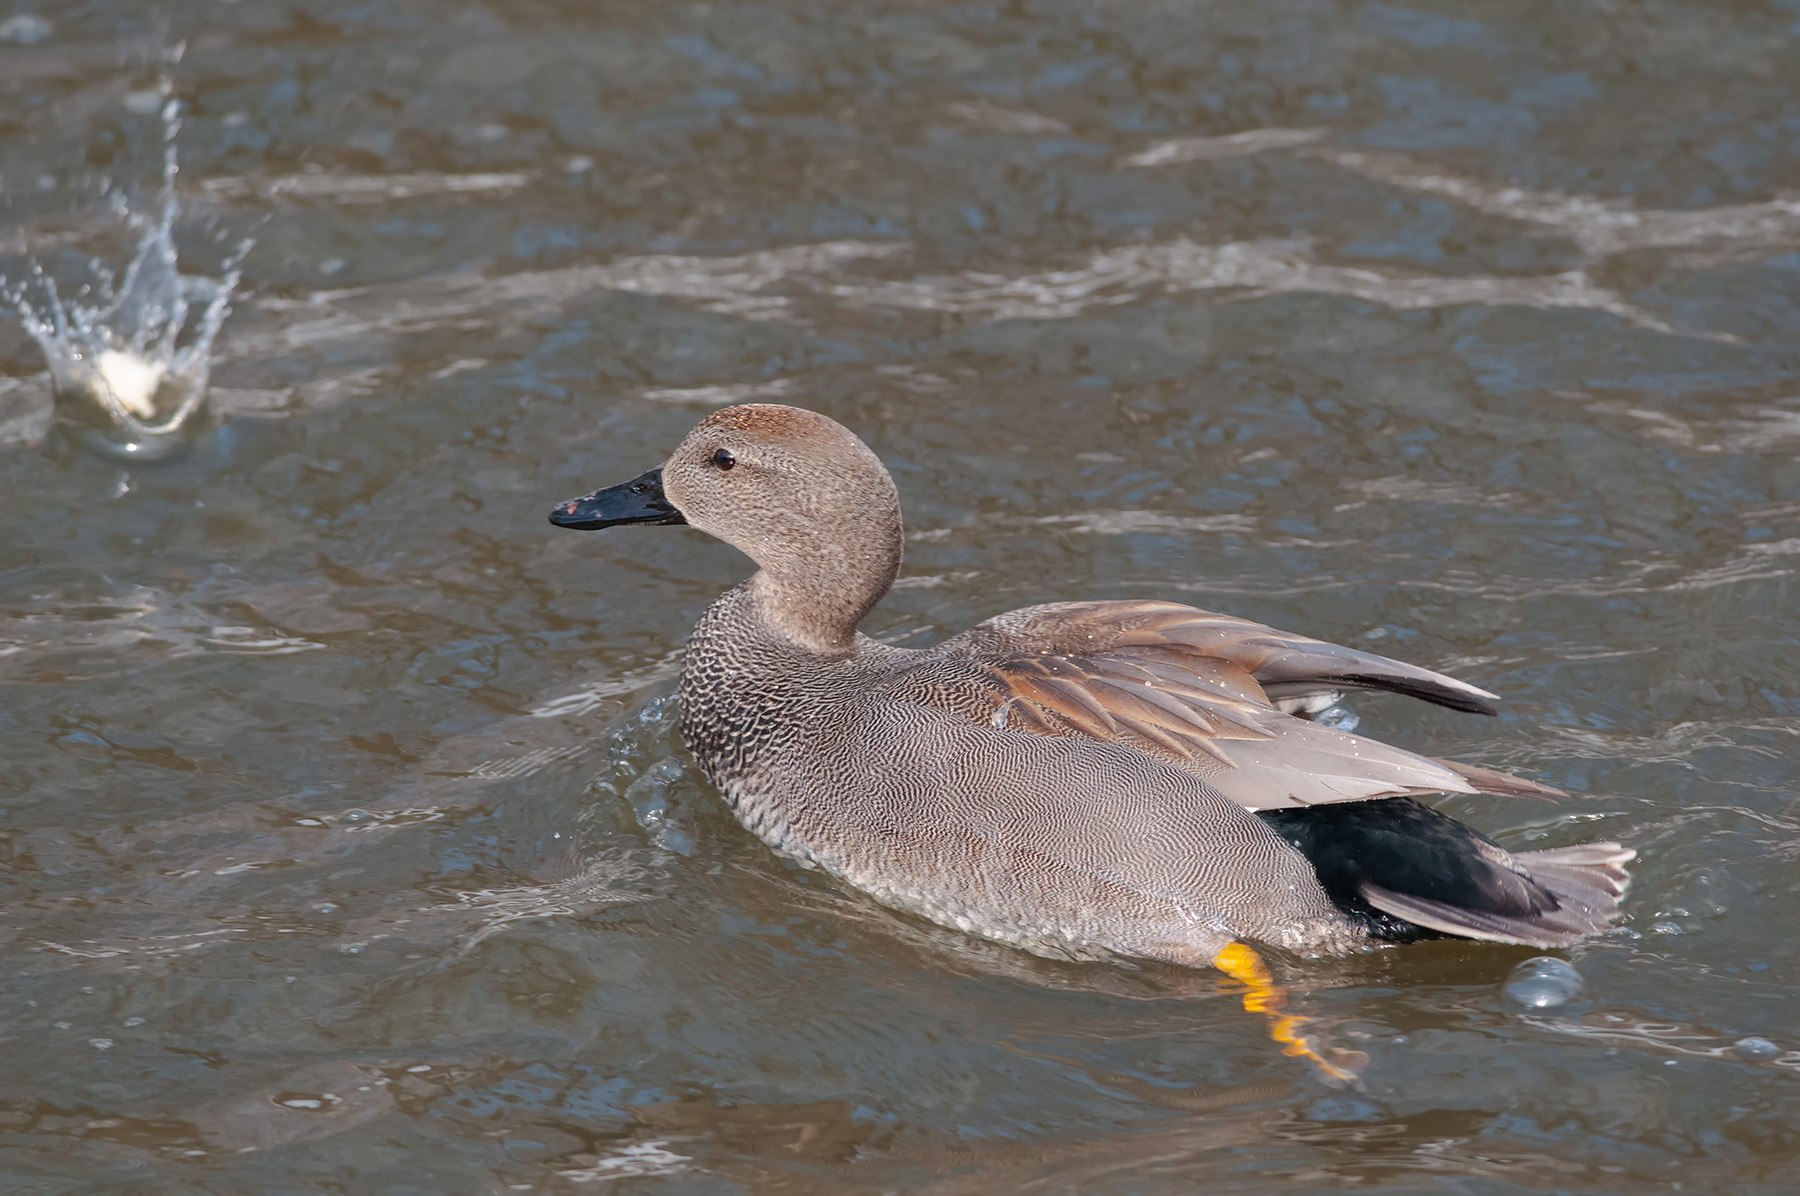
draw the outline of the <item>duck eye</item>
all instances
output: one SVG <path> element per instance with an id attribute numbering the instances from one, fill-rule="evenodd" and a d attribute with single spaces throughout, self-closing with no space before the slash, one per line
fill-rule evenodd
<path id="1" fill-rule="evenodd" d="M 721 470 L 729 470 L 736 464 L 735 456 L 728 449 L 720 448 L 712 456 L 711 463 Z"/>

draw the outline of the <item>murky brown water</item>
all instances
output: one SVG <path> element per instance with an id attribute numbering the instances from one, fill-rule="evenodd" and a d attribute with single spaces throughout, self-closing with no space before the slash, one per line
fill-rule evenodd
<path id="1" fill-rule="evenodd" d="M 1476 4 L 665 4 L 522 1 L 24 5 L 52 19 L 36 45 L 0 44 L 0 164 L 30 241 L 45 208 L 35 174 L 107 169 L 127 47 L 186 38 L 182 195 L 196 217 L 264 224 L 214 373 L 220 422 L 183 461 L 138 470 L 37 444 L 49 399 L 34 348 L 0 330 L 0 679 L 1 1190 L 40 1193 L 652 1191 L 1287 1192 L 1355 1185 L 1405 1192 L 1792 1190 L 1800 1181 L 1796 568 L 1800 563 L 1800 8 L 1792 3 Z M 1497 724 L 1390 699 L 1360 702 L 1365 729 L 1439 753 L 1525 770 L 1581 792 L 1573 804 L 1450 803 L 1517 847 L 1616 836 L 1643 853 L 1624 927 L 1571 955 L 1589 983 L 1584 1003 L 1534 1014 L 1499 989 L 1525 951 L 1445 943 L 1285 968 L 1305 1010 L 1372 1057 L 1367 1092 L 1333 1091 L 1274 1050 L 1222 980 L 1041 961 L 907 921 L 776 860 L 733 822 L 678 748 L 668 694 L 688 625 L 745 563 L 690 531 L 574 537 L 544 524 L 551 502 L 649 467 L 711 406 L 774 395 L 856 427 L 895 468 L 910 520 L 907 575 L 869 630 L 922 642 L 1012 606 L 1058 598 L 1166 595 L 1453 670 L 1508 698 Z"/>

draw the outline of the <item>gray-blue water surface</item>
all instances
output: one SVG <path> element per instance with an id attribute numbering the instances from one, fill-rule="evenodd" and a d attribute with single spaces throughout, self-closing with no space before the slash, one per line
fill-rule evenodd
<path id="1" fill-rule="evenodd" d="M 179 461 L 135 468 L 58 444 L 37 349 L 11 324 L 0 330 L 0 1040 L 0 1189 L 20 1193 L 1073 1192 L 1790 1190 L 1800 1179 L 1796 572 L 1800 552 L 1800 8 L 1789 2 L 1501 6 L 1466 3 L 577 3 L 572 0 L 23 4 L 0 12 L 0 165 L 9 253 L 85 252 L 82 188 L 141 159 L 127 100 L 177 41 L 185 234 L 252 228 L 258 239 L 214 366 L 213 421 Z M 1016 605 L 1064 598 L 1167 596 L 1448 670 L 1505 696 L 1498 721 L 1383 698 L 1357 701 L 1363 734 L 1541 777 L 1577 794 L 1560 805 L 1456 797 L 1445 806 L 1520 849 L 1613 837 L 1641 851 L 1623 925 L 1567 954 L 1586 984 L 1578 1001 L 1531 1008 L 1504 991 L 1527 949 L 1440 942 L 1334 961 L 1278 961 L 1298 1008 L 1369 1063 L 1364 1091 L 1336 1091 L 1274 1048 L 1223 978 L 1046 962 L 915 923 L 775 859 L 736 825 L 679 748 L 668 698 L 687 627 L 745 561 L 682 528 L 576 537 L 544 524 L 550 503 L 653 466 L 704 411 L 754 397 L 811 405 L 856 428 L 893 466 L 909 518 L 906 577 L 867 629 L 919 644 Z"/>

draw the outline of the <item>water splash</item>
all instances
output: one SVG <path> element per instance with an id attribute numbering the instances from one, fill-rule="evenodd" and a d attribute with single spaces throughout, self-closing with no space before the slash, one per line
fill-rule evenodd
<path id="1" fill-rule="evenodd" d="M 165 456 L 179 448 L 183 431 L 203 405 L 211 363 L 211 346 L 230 310 L 229 302 L 240 276 L 240 264 L 254 242 L 248 236 L 227 249 L 217 277 L 182 274 L 173 234 L 179 209 L 175 185 L 179 169 L 175 143 L 182 124 L 182 106 L 166 78 L 152 91 L 129 97 L 127 107 L 156 114 L 161 123 L 161 171 L 159 192 L 151 202 L 134 205 L 121 187 L 104 183 L 105 206 L 135 247 L 121 279 L 99 258 L 88 258 L 85 277 L 67 295 L 41 261 L 32 259 L 18 284 L 0 277 L 0 302 L 13 310 L 45 356 L 55 394 L 58 421 L 86 434 L 83 438 L 114 455 L 142 459 Z"/>

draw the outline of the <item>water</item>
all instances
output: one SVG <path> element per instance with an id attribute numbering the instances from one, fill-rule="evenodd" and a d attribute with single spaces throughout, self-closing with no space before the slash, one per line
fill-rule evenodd
<path id="1" fill-rule="evenodd" d="M 49 34 L 1 48 L 0 145 L 6 199 L 37 204 L 8 238 L 62 273 L 95 256 L 122 272 L 138 242 L 106 217 L 58 219 L 37 177 L 158 175 L 160 117 L 121 106 L 155 84 L 119 66 L 183 38 L 177 236 L 186 274 L 224 278 L 198 229 L 260 226 L 182 453 L 152 469 L 40 447 L 57 410 L 40 348 L 11 321 L 0 327 L 0 927 L 7 1066 L 0 1073 L 0 1190 L 54 1192 L 1130 1191 L 1785 1192 L 1799 1169 L 1795 846 L 1800 280 L 1790 6 L 1672 3 L 1632 9 L 1374 5 L 610 5 L 482 0 L 172 6 L 160 25 L 131 3 L 39 7 Z M 1564 955 L 1586 982 L 1579 1001 L 1530 1009 L 1504 991 L 1531 951 L 1441 942 L 1331 962 L 1281 961 L 1297 1014 L 1369 1060 L 1364 1091 L 1325 1088 L 1213 976 L 1051 964 L 902 918 L 769 857 L 686 764 L 667 705 L 686 629 L 745 562 L 680 527 L 573 537 L 543 524 L 550 503 L 654 465 L 705 410 L 753 396 L 811 405 L 857 428 L 895 469 L 909 522 L 906 575 L 868 630 L 922 644 L 1011 606 L 1063 598 L 1169 596 L 1444 668 L 1505 696 L 1499 720 L 1366 696 L 1351 703 L 1365 734 L 1543 778 L 1577 794 L 1561 805 L 1456 797 L 1447 807 L 1517 848 L 1617 837 L 1641 852 L 1622 928 Z"/>
<path id="2" fill-rule="evenodd" d="M 81 431 L 86 442 L 124 459 L 156 459 L 178 450 L 181 435 L 205 400 L 213 343 L 229 311 L 229 301 L 252 243 L 248 238 L 229 248 L 217 277 L 182 274 L 174 237 L 179 212 L 177 139 L 181 128 L 181 102 L 171 95 L 171 81 L 165 76 L 156 88 L 126 97 L 126 106 L 159 122 L 162 172 L 153 202 L 136 201 L 119 185 L 104 183 L 104 209 L 134 247 L 121 277 L 103 260 L 90 257 L 75 263 L 81 274 L 70 295 L 41 261 L 31 259 L 17 283 L 0 276 L 0 298 L 17 313 L 22 327 L 42 351 L 64 423 Z"/>

